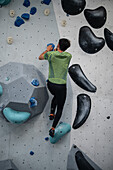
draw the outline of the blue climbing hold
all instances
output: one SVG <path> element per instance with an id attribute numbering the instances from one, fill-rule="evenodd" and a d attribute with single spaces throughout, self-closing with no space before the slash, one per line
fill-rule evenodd
<path id="1" fill-rule="evenodd" d="M 12 1 L 10 0 L 0 0 L 0 5 L 3 6 L 8 4 Z"/>
<path id="2" fill-rule="evenodd" d="M 5 117 L 9 122 L 17 124 L 21 124 L 28 120 L 28 118 L 29 118 L 31 114 L 28 112 L 24 112 L 16 111 L 8 107 L 6 107 L 3 111 L 3 113 Z"/>
<path id="3" fill-rule="evenodd" d="M 3 89 L 1 85 L 0 86 L 0 97 L 3 93 Z"/>
<path id="4" fill-rule="evenodd" d="M 53 47 L 52 51 L 54 51 L 55 45 L 53 43 L 49 43 L 48 45 L 47 43 L 47 46 L 52 45 L 52 49 Z"/>
<path id="5" fill-rule="evenodd" d="M 35 86 L 39 86 L 39 81 L 37 79 L 33 79 L 31 83 L 31 84 Z"/>
<path id="6" fill-rule="evenodd" d="M 36 7 L 32 7 L 30 11 L 30 14 L 33 15 L 37 12 L 37 11 Z"/>
<path id="7" fill-rule="evenodd" d="M 30 155 L 34 155 L 34 152 L 32 151 L 30 151 Z"/>
<path id="8" fill-rule="evenodd" d="M 35 97 L 31 97 L 29 101 L 30 103 L 30 107 L 34 107 L 37 106 L 37 99 L 36 101 Z"/>
<path id="9" fill-rule="evenodd" d="M 29 20 L 30 16 L 28 13 L 25 13 L 21 15 L 22 18 L 26 20 Z"/>
<path id="10" fill-rule="evenodd" d="M 46 137 L 45 140 L 48 141 L 49 139 L 49 137 Z"/>
<path id="11" fill-rule="evenodd" d="M 19 27 L 23 24 L 25 23 L 23 19 L 18 16 L 17 16 L 16 20 L 14 24 L 15 26 Z"/>
<path id="12" fill-rule="evenodd" d="M 49 5 L 51 1 L 52 0 L 45 0 L 41 1 L 42 5 L 44 2 L 44 4 Z"/>
<path id="13" fill-rule="evenodd" d="M 30 1 L 28 0 L 24 0 L 23 6 L 24 4 L 25 7 L 29 7 L 30 5 Z"/>
<path id="14" fill-rule="evenodd" d="M 71 130 L 71 128 L 70 124 L 61 122 L 60 123 L 57 127 L 56 126 L 55 133 L 54 137 L 51 137 L 50 135 L 50 141 L 53 145 L 54 144 L 61 138 Z"/>

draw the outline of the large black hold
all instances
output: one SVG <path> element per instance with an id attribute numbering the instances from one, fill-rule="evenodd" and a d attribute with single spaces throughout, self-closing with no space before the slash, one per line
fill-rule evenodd
<path id="1" fill-rule="evenodd" d="M 113 51 L 113 33 L 109 30 L 106 28 L 104 30 L 104 34 L 107 46 Z"/>
<path id="2" fill-rule="evenodd" d="M 106 22 L 107 14 L 106 9 L 102 6 L 101 6 L 97 8 L 92 10 L 90 9 L 85 9 L 84 12 L 85 17 L 88 22 L 92 27 L 97 29 L 102 27 L 105 23 Z"/>
<path id="3" fill-rule="evenodd" d="M 72 64 L 74 65 L 70 66 L 68 71 L 70 76 L 75 83 L 80 87 L 85 90 L 91 92 L 96 92 L 97 88 L 89 81 L 83 72 L 79 64 Z"/>
<path id="4" fill-rule="evenodd" d="M 87 119 L 90 113 L 91 107 L 91 101 L 90 97 L 86 94 L 79 94 L 77 97 L 77 111 L 74 122 L 73 123 L 73 129 L 76 129 L 83 125 Z"/>
<path id="5" fill-rule="evenodd" d="M 83 154 L 81 153 L 83 152 L 77 151 L 75 155 L 75 159 L 79 170 L 95 170 L 89 163 L 85 158 Z"/>
<path id="6" fill-rule="evenodd" d="M 65 12 L 70 15 L 77 15 L 81 13 L 84 9 L 86 4 L 86 1 L 84 0 L 61 0 L 62 7 L 64 11 Z"/>
<path id="7" fill-rule="evenodd" d="M 101 50 L 104 46 L 105 44 L 105 40 L 101 37 L 96 37 L 94 33 L 92 31 L 88 26 L 84 26 L 80 28 L 79 35 L 79 44 L 83 51 L 87 53 L 92 54 L 96 53 Z"/>

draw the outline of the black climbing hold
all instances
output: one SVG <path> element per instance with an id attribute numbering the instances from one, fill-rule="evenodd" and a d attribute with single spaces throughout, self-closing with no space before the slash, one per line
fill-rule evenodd
<path id="1" fill-rule="evenodd" d="M 81 153 L 83 152 L 77 151 L 75 155 L 75 159 L 79 170 L 95 170 L 85 158 L 83 154 Z"/>
<path id="2" fill-rule="evenodd" d="M 106 9 L 102 6 L 101 6 L 97 8 L 92 10 L 90 9 L 85 9 L 84 12 L 85 17 L 88 22 L 92 27 L 97 29 L 102 27 L 105 23 L 106 22 L 107 14 Z"/>
<path id="3" fill-rule="evenodd" d="M 88 80 L 81 68 L 79 64 L 72 64 L 74 65 L 70 66 L 68 71 L 70 76 L 75 83 L 80 87 L 85 90 L 91 92 L 96 92 L 97 88 Z"/>
<path id="4" fill-rule="evenodd" d="M 25 7 L 29 7 L 30 5 L 30 1 L 28 0 L 24 0 L 23 6 L 24 4 Z"/>
<path id="5" fill-rule="evenodd" d="M 74 122 L 73 123 L 73 129 L 76 129 L 83 125 L 87 119 L 90 113 L 91 107 L 91 101 L 90 97 L 86 94 L 79 94 L 77 97 L 77 111 Z"/>
<path id="6" fill-rule="evenodd" d="M 33 15 L 37 12 L 37 8 L 36 7 L 32 7 L 30 10 L 30 14 Z"/>
<path id="7" fill-rule="evenodd" d="M 29 20 L 30 16 L 28 13 L 25 13 L 21 15 L 22 18 L 26 20 Z"/>
<path id="8" fill-rule="evenodd" d="M 70 15 L 77 15 L 81 13 L 85 7 L 86 3 L 86 1 L 84 0 L 61 0 L 62 7 L 64 11 L 65 12 Z"/>
<path id="9" fill-rule="evenodd" d="M 23 24 L 25 23 L 23 19 L 18 16 L 17 16 L 16 20 L 14 24 L 15 26 L 19 27 Z"/>
<path id="10" fill-rule="evenodd" d="M 110 119 L 110 116 L 107 116 L 107 119 Z"/>
<path id="11" fill-rule="evenodd" d="M 109 30 L 106 28 L 104 30 L 104 34 L 107 46 L 113 51 L 113 33 Z"/>
<path id="12" fill-rule="evenodd" d="M 96 37 L 94 33 L 92 31 L 88 26 L 84 26 L 80 28 L 79 35 L 79 44 L 83 51 L 87 53 L 92 54 L 96 53 L 101 50 L 104 46 L 105 44 L 105 40 L 101 37 Z"/>

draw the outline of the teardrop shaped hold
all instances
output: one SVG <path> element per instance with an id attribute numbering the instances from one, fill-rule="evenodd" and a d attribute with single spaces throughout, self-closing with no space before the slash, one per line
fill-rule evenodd
<path id="1" fill-rule="evenodd" d="M 106 28 L 104 30 L 104 34 L 107 46 L 113 51 L 113 33 L 109 30 Z"/>
<path id="2" fill-rule="evenodd" d="M 6 107 L 3 111 L 3 113 L 6 119 L 10 122 L 16 124 L 21 124 L 28 120 L 31 114 L 28 112 L 20 112 L 12 109 L 8 107 Z"/>
<path id="3" fill-rule="evenodd" d="M 91 101 L 90 96 L 89 96 L 86 94 L 79 94 L 77 97 L 77 111 L 74 122 L 73 123 L 73 127 L 72 125 L 73 129 L 76 129 L 80 127 L 84 124 L 88 117 L 90 113 L 91 107 Z"/>
<path id="4" fill-rule="evenodd" d="M 80 87 L 85 90 L 93 93 L 96 92 L 97 89 L 96 86 L 93 85 L 88 79 L 85 75 L 81 68 L 79 64 L 72 64 L 74 65 L 70 66 L 68 71 L 70 76 L 75 83 Z"/>
<path id="5" fill-rule="evenodd" d="M 79 170 L 95 170 L 89 162 L 87 161 L 82 153 L 83 152 L 77 151 L 75 155 L 75 159 Z"/>
<path id="6" fill-rule="evenodd" d="M 102 27 L 105 23 L 107 18 L 107 14 L 106 9 L 102 6 L 99 7 L 95 9 L 85 9 L 84 12 L 85 17 L 88 22 L 92 27 L 97 29 Z"/>
<path id="7" fill-rule="evenodd" d="M 86 4 L 86 1 L 84 0 L 61 0 L 62 7 L 65 13 L 71 15 L 77 15 L 81 13 L 84 9 Z"/>
<path id="8" fill-rule="evenodd" d="M 101 50 L 104 46 L 105 44 L 105 40 L 101 37 L 97 37 L 88 26 L 84 26 L 80 28 L 79 33 L 79 44 L 82 50 L 87 53 L 92 54 L 96 53 Z"/>

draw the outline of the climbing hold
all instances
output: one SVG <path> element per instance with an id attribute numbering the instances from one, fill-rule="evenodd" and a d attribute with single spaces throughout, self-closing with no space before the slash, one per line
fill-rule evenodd
<path id="1" fill-rule="evenodd" d="M 77 111 L 74 122 L 73 123 L 73 129 L 76 129 L 83 125 L 87 119 L 90 113 L 91 107 L 91 101 L 90 97 L 86 94 L 79 94 L 77 97 Z"/>
<path id="2" fill-rule="evenodd" d="M 34 155 L 34 152 L 32 151 L 30 151 L 30 155 Z"/>
<path id="3" fill-rule="evenodd" d="M 7 39 L 7 43 L 10 44 L 14 43 L 13 42 L 13 38 L 12 37 L 8 37 Z"/>
<path id="4" fill-rule="evenodd" d="M 36 101 L 35 97 L 31 97 L 29 101 L 30 103 L 30 107 L 34 107 L 37 106 L 37 99 Z"/>
<path id="5" fill-rule="evenodd" d="M 52 48 L 54 48 L 50 51 L 54 51 L 55 45 L 53 43 L 49 43 L 48 45 L 47 43 L 47 46 L 52 45 Z"/>
<path id="6" fill-rule="evenodd" d="M 49 139 L 49 137 L 46 137 L 45 140 L 48 141 Z"/>
<path id="7" fill-rule="evenodd" d="M 3 89 L 1 85 L 0 86 L 0 97 L 3 93 Z"/>
<path id="8" fill-rule="evenodd" d="M 28 0 L 24 0 L 23 6 L 24 4 L 25 7 L 29 7 L 30 5 L 30 1 Z"/>
<path id="9" fill-rule="evenodd" d="M 50 135 L 50 142 L 53 144 L 57 142 L 57 141 L 71 130 L 71 128 L 70 124 L 64 123 L 63 122 L 59 124 L 55 129 L 55 133 L 54 137 L 51 137 Z M 62 133 L 61 134 L 61 132 L 62 132 Z"/>
<path id="10" fill-rule="evenodd" d="M 64 11 L 65 12 L 70 15 L 77 15 L 81 13 L 85 7 L 86 3 L 86 1 L 84 0 L 61 0 L 62 7 Z"/>
<path id="11" fill-rule="evenodd" d="M 51 1 L 52 0 L 44 0 L 40 2 L 43 4 L 49 5 Z"/>
<path id="12" fill-rule="evenodd" d="M 48 16 L 50 14 L 50 10 L 46 8 L 44 11 L 44 15 Z"/>
<path id="13" fill-rule="evenodd" d="M 39 86 L 39 81 L 37 79 L 33 79 L 31 83 L 31 84 L 35 86 Z"/>
<path id="14" fill-rule="evenodd" d="M 22 18 L 26 20 L 29 20 L 30 16 L 28 13 L 25 13 L 21 15 Z"/>
<path id="15" fill-rule="evenodd" d="M 70 76 L 75 83 L 80 87 L 85 90 L 91 92 L 96 92 L 97 88 L 88 80 L 81 68 L 79 64 L 72 64 L 74 65 L 70 66 L 68 71 Z"/>
<path id="16" fill-rule="evenodd" d="M 4 6 L 10 3 L 12 1 L 10 0 L 0 0 L 0 5 L 3 6 Z"/>
<path id="17" fill-rule="evenodd" d="M 67 168 L 65 169 L 70 170 L 103 170 L 96 164 L 94 163 L 96 162 L 94 162 L 83 152 L 75 145 L 73 144 L 70 151 L 69 152 L 67 162 Z"/>
<path id="18" fill-rule="evenodd" d="M 15 16 L 15 11 L 14 10 L 10 10 L 10 16 L 13 17 Z"/>
<path id="19" fill-rule="evenodd" d="M 31 114 L 28 112 L 20 112 L 12 109 L 8 107 L 7 107 L 3 110 L 3 114 L 8 121 L 12 123 L 19 124 L 21 124 L 28 120 L 28 118 L 29 118 Z"/>
<path id="20" fill-rule="evenodd" d="M 11 78 L 7 77 L 6 76 L 5 81 L 9 81 L 10 79 Z"/>
<path id="21" fill-rule="evenodd" d="M 113 33 L 109 30 L 106 28 L 105 27 L 104 32 L 105 40 L 108 47 L 113 51 Z"/>
<path id="22" fill-rule="evenodd" d="M 87 170 L 95 170 L 85 158 L 82 153 L 83 152 L 77 151 L 75 155 L 76 162 L 79 170 L 84 170 L 82 169 Z"/>
<path id="23" fill-rule="evenodd" d="M 93 10 L 89 9 L 85 9 L 84 12 L 85 17 L 89 24 L 94 28 L 100 28 L 104 25 L 106 21 L 107 15 L 106 9 L 102 6 L 99 7 Z"/>
<path id="24" fill-rule="evenodd" d="M 37 12 L 37 11 L 36 7 L 32 7 L 30 10 L 30 14 L 33 15 Z"/>
<path id="25" fill-rule="evenodd" d="M 83 51 L 87 53 L 92 54 L 96 53 L 101 50 L 104 46 L 105 45 L 105 41 L 104 39 L 100 37 L 96 37 L 92 31 L 88 26 L 84 26 L 80 28 L 79 35 L 79 44 Z"/>
<path id="26" fill-rule="evenodd" d="M 15 26 L 19 27 L 23 24 L 25 23 L 23 19 L 18 16 L 17 16 L 16 20 L 14 24 Z"/>
<path id="27" fill-rule="evenodd" d="M 107 116 L 107 119 L 110 119 L 110 116 Z"/>
<path id="28" fill-rule="evenodd" d="M 64 28 L 65 27 L 67 23 L 66 20 L 62 20 L 61 24 Z"/>

